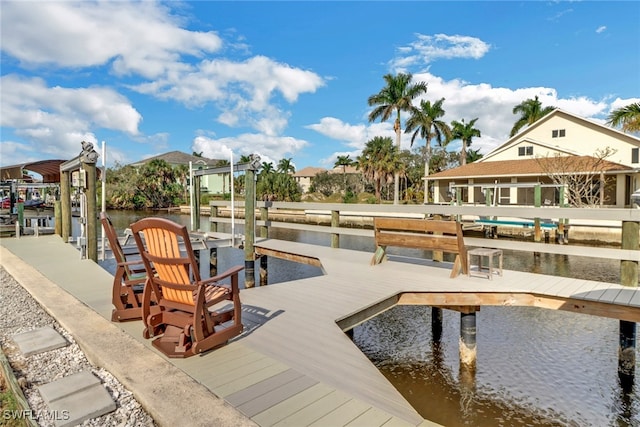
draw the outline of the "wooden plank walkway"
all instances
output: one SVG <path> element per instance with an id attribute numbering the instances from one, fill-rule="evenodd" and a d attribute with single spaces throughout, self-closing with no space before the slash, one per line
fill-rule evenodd
<path id="1" fill-rule="evenodd" d="M 633 312 L 640 318 L 640 291 L 611 284 L 504 270 L 504 277 L 490 281 L 484 278 L 463 276 L 450 280 L 450 264 L 394 258 L 380 265 L 370 266 L 371 253 L 266 239 L 256 243 L 256 251 L 308 257 L 320 260 L 325 275 L 241 291 L 245 332 L 227 346 L 200 356 L 171 362 L 258 424 L 265 426 L 278 425 L 357 426 L 432 425 L 419 415 L 342 331 L 344 319 L 363 320 L 358 315 L 366 307 L 388 308 L 404 293 L 413 295 L 451 293 L 479 295 L 503 294 L 507 295 L 532 294 L 617 305 Z M 106 318 L 110 318 L 112 276 L 93 262 L 80 260 L 77 250 L 54 235 L 36 238 L 2 239 L 0 244 Z M 142 339 L 142 322 L 128 322 L 117 325 L 151 349 L 149 341 Z"/>

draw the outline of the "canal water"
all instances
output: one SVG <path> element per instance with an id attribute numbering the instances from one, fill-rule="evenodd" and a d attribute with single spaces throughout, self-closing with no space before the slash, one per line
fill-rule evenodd
<path id="1" fill-rule="evenodd" d="M 440 340 L 434 342 L 431 331 L 431 307 L 397 306 L 354 329 L 353 341 L 424 418 L 448 426 L 640 426 L 640 389 L 636 386 L 623 390 L 617 375 L 618 321 L 599 317 L 527 307 L 483 307 L 477 314 L 477 341 L 478 355 L 475 373 L 460 368 L 458 352 L 460 313 L 443 309 L 443 330 Z M 619 283 L 619 261 L 546 254 L 535 257 L 529 253 L 504 251 L 504 268 L 508 269 Z M 269 258 L 269 284 L 322 274 L 316 267 Z M 280 239 L 330 246 L 330 235 L 296 230 L 270 229 L 270 237 Z M 109 212 L 117 230 L 122 230 L 138 219 L 149 215 L 164 216 L 188 226 L 190 216 L 137 212 Z M 221 249 L 218 254 L 219 271 L 244 261 L 244 252 L 234 249 Z M 340 247 L 374 252 L 373 238 L 341 236 Z M 422 251 L 398 250 L 397 255 L 431 257 Z M 207 216 L 202 220 L 201 229 L 210 230 Z M 229 232 L 228 224 L 219 224 L 220 231 Z"/>

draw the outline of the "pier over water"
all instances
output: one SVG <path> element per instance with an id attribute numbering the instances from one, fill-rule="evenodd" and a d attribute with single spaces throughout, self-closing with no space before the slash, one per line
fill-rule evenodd
<path id="1" fill-rule="evenodd" d="M 347 332 L 355 328 L 357 342 L 361 328 L 370 320 L 408 305 L 437 307 L 465 312 L 461 307 L 482 306 L 529 306 L 555 309 L 613 318 L 635 323 L 640 319 L 640 294 L 635 288 L 610 283 L 505 270 L 504 276 L 490 281 L 484 278 L 462 276 L 450 280 L 450 264 L 420 258 L 390 257 L 389 261 L 377 266 L 368 265 L 374 248 L 369 252 L 271 239 L 267 237 L 255 241 L 256 254 L 308 261 L 321 266 L 323 274 L 303 279 L 245 289 L 241 293 L 246 332 L 226 347 L 183 361 L 169 361 L 261 426 L 288 423 L 299 425 L 418 425 L 429 423 L 387 379 L 354 343 Z M 2 241 L 2 263 L 12 275 L 13 260 L 19 260 L 64 289 L 108 320 L 111 312 L 110 298 L 111 278 L 92 272 L 92 262 L 79 260 L 75 249 L 54 236 L 36 238 L 6 239 Z M 593 256 L 637 262 L 637 249 L 600 248 Z M 139 322 L 111 325 L 121 329 L 146 346 L 151 347 L 142 337 Z M 524 243 L 540 248 L 542 253 L 556 249 L 575 252 L 588 250 L 566 245 L 548 245 L 541 243 Z M 468 246 L 498 246 L 499 241 L 468 238 L 464 240 Z M 329 234 L 345 235 L 372 231 L 330 227 Z M 635 211 L 615 212 L 620 222 L 640 219 Z M 483 323 L 478 322 L 479 368 L 482 362 Z M 256 226 L 275 226 L 267 219 L 261 219 Z M 79 272 L 70 278 L 69 271 Z"/>

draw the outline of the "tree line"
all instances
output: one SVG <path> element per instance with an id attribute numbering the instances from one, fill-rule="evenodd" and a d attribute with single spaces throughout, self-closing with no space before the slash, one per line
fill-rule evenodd
<path id="1" fill-rule="evenodd" d="M 380 91 L 368 98 L 368 104 L 373 108 L 368 117 L 370 122 L 393 119 L 396 142 L 389 137 L 376 136 L 366 143 L 360 155 L 354 160 L 348 155 L 338 155 L 333 167 L 342 168 L 342 174 L 321 173 L 312 179 L 311 192 L 318 192 L 327 196 L 340 192 L 343 202 L 354 202 L 358 193 L 372 193 L 374 198 L 367 201 L 380 203 L 393 197 L 393 202 L 427 202 L 431 200 L 428 185 L 428 175 L 476 161 L 482 157 L 478 150 L 470 148 L 474 138 L 481 137 L 481 131 L 476 126 L 478 118 L 454 120 L 449 123 L 443 122 L 445 97 L 433 102 L 423 99 L 417 107 L 412 102 L 427 92 L 427 84 L 423 82 L 413 83 L 411 74 L 400 73 L 395 76 L 388 74 L 383 77 L 386 84 Z M 139 167 L 117 165 L 107 171 L 106 198 L 110 209 L 140 209 L 165 208 L 189 203 L 189 184 L 188 167 L 184 165 L 173 167 L 164 161 L 155 159 Z M 300 201 L 303 192 L 291 174 L 296 171 L 291 158 L 282 158 L 275 167 L 272 162 L 263 162 L 257 175 L 256 196 L 261 200 Z M 537 96 L 514 106 L 513 113 L 519 116 L 511 129 L 510 136 L 517 134 L 521 129 L 534 123 L 555 109 L 551 106 L 543 106 Z M 640 103 L 635 103 L 612 111 L 606 123 L 628 132 L 640 132 Z M 401 113 L 408 113 L 403 132 L 411 136 L 411 150 L 399 150 L 402 130 Z M 244 189 L 244 176 L 236 176 L 233 183 L 240 195 Z M 449 151 L 449 143 L 457 140 L 461 142 L 460 153 Z M 360 173 L 347 175 L 346 168 L 354 165 Z M 424 140 L 424 147 L 414 147 L 415 140 Z M 228 197 L 229 186 L 222 188 L 222 197 Z M 250 162 L 249 156 L 241 156 L 239 163 Z M 216 166 L 230 165 L 228 160 L 220 160 Z M 231 173 L 222 180 L 230 185 Z M 193 152 L 197 157 L 203 154 Z M 205 198 L 213 197 L 205 194 Z"/>

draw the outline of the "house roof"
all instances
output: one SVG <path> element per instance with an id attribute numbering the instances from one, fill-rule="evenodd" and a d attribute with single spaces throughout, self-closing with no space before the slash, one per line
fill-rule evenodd
<path id="1" fill-rule="evenodd" d="M 456 168 L 443 171 L 429 176 L 429 180 L 437 180 L 459 178 L 505 177 L 526 176 L 537 176 L 546 175 L 551 167 L 550 163 L 557 159 L 552 157 L 550 158 L 534 158 L 518 160 L 508 160 L 485 162 L 474 162 Z M 564 161 L 562 168 L 565 172 L 569 173 L 590 172 L 597 159 L 591 156 L 564 156 L 560 158 Z M 629 171 L 630 169 L 626 166 L 605 160 L 602 160 L 601 170 L 608 173 L 622 171 Z"/>
<path id="2" fill-rule="evenodd" d="M 133 166 L 140 166 L 156 159 L 166 161 L 167 163 L 177 165 L 177 164 L 188 165 L 190 161 L 195 164 L 202 164 L 203 162 L 208 166 L 215 166 L 218 164 L 219 160 L 196 156 L 179 151 L 172 151 L 132 163 L 130 164 Z"/>
<path id="3" fill-rule="evenodd" d="M 353 174 L 360 173 L 356 166 L 346 166 L 343 171 L 343 166 L 337 166 L 327 172 L 331 174 L 339 173 L 340 174 L 344 173 L 347 174 Z"/>
<path id="4" fill-rule="evenodd" d="M 556 109 L 551 112 L 527 127 L 515 135 L 499 146 L 495 148 L 485 155 L 477 162 L 492 162 L 491 158 L 516 142 L 522 140 L 525 135 L 546 122 L 557 116 L 563 116 L 577 122 L 582 122 L 582 124 L 588 124 L 595 126 L 603 132 L 615 134 L 616 137 L 626 140 L 629 142 L 640 146 L 640 139 L 634 136 L 611 127 L 602 124 L 576 115 L 560 109 Z M 563 149 L 554 146 L 554 149 Z M 540 141 L 536 141 L 536 143 L 540 143 Z"/>
<path id="5" fill-rule="evenodd" d="M 292 175 L 295 177 L 315 177 L 318 173 L 325 172 L 326 172 L 326 169 L 317 167 L 306 167 L 296 172 Z"/>

